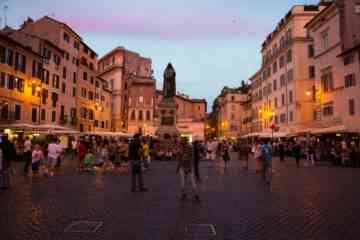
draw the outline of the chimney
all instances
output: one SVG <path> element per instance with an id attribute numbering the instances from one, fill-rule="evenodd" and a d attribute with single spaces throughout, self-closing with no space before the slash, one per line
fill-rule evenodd
<path id="1" fill-rule="evenodd" d="M 336 1 L 334 0 L 320 0 L 319 5 L 322 6 L 327 6 L 333 3 L 334 2 Z"/>
<path id="2" fill-rule="evenodd" d="M 27 20 L 26 19 L 22 25 L 21 24 L 20 30 L 24 28 L 28 25 L 34 23 L 34 20 L 32 18 L 28 17 Z"/>

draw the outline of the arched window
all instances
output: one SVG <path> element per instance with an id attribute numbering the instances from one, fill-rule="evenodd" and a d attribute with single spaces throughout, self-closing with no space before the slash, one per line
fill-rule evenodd
<path id="1" fill-rule="evenodd" d="M 143 111 L 141 110 L 139 111 L 138 120 L 141 121 L 143 120 Z"/>
<path id="2" fill-rule="evenodd" d="M 131 120 L 135 120 L 135 110 L 132 110 L 131 115 Z"/>
<path id="3" fill-rule="evenodd" d="M 151 114 L 149 110 L 147 111 L 146 112 L 146 120 L 149 121 L 151 120 Z"/>

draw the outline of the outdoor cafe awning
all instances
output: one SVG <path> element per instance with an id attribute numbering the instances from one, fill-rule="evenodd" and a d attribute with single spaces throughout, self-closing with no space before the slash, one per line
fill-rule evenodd
<path id="1" fill-rule="evenodd" d="M 118 137 L 132 137 L 133 135 L 128 133 L 120 132 L 101 131 L 96 131 L 98 132 L 82 132 L 81 135 L 90 135 L 95 136 Z"/>
<path id="2" fill-rule="evenodd" d="M 44 124 L 37 125 L 24 123 L 15 123 L 11 124 L 2 124 L 0 125 L 0 129 L 10 129 L 16 131 L 23 131 L 33 133 L 55 134 L 57 134 L 72 135 L 79 134 L 79 131 L 74 130 L 74 129 L 61 126 L 58 125 Z"/>
<path id="3" fill-rule="evenodd" d="M 39 130 L 51 131 L 52 130 L 74 130 L 70 128 L 69 128 L 54 124 L 42 124 L 38 125 L 35 125 L 35 128 Z"/>
<path id="4" fill-rule="evenodd" d="M 266 138 L 271 138 L 271 133 L 257 132 L 253 133 L 251 133 L 243 136 L 240 138 L 249 138 L 253 137 Z"/>
<path id="5" fill-rule="evenodd" d="M 32 130 L 36 128 L 36 125 L 23 123 L 14 123 L 10 124 L 2 124 L 0 125 L 0 129 L 4 129 L 19 130 Z"/>
<path id="6" fill-rule="evenodd" d="M 52 131 L 51 132 L 51 133 L 57 135 L 55 134 L 59 134 L 62 135 L 60 134 L 67 135 L 76 135 L 80 134 L 80 132 L 75 130 L 54 130 Z"/>
<path id="7" fill-rule="evenodd" d="M 311 134 L 317 134 L 334 133 L 340 133 L 349 132 L 349 130 L 346 126 L 342 125 L 336 125 L 338 126 L 334 126 L 323 128 L 319 128 L 313 129 L 311 130 Z"/>

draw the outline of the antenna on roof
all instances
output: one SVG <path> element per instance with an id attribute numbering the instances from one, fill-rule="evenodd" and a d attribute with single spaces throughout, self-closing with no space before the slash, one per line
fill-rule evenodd
<path id="1" fill-rule="evenodd" d="M 52 19 L 53 18 L 55 18 L 55 13 L 53 11 L 51 14 Z"/>
<path id="2" fill-rule="evenodd" d="M 4 5 L 3 10 L 4 8 L 4 27 L 8 26 L 7 25 L 7 12 L 9 8 L 8 5 Z"/>

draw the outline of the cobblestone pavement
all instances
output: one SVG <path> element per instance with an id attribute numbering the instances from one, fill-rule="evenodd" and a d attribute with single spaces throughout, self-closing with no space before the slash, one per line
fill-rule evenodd
<path id="1" fill-rule="evenodd" d="M 75 239 L 104 240 L 120 239 L 129 240 L 161 240 L 206 239 L 236 240 L 265 239 L 307 239 L 311 240 L 358 239 L 360 235 L 360 189 L 357 185 L 360 181 L 360 170 L 351 168 L 319 167 L 297 169 L 292 161 L 281 163 L 274 161 L 275 173 L 272 186 L 266 186 L 254 172 L 254 163 L 250 162 L 250 170 L 246 171 L 242 169 L 238 161 L 232 160 L 227 171 L 217 162 L 201 162 L 202 181 L 200 185 L 201 203 L 190 200 L 183 202 L 179 201 L 179 180 L 175 173 L 176 163 L 154 162 L 151 170 L 145 173 L 146 184 L 150 191 L 145 193 L 130 193 L 130 178 L 127 174 L 107 173 L 95 175 L 91 174 L 79 174 L 69 167 L 59 176 L 49 179 L 25 180 L 19 177 L 13 189 L 8 191 L 0 192 L 0 236 L 2 240 L 62 239 L 71 240 Z M 70 224 L 78 220 L 103 222 L 97 232 L 83 233 L 65 231 Z M 213 224 L 217 235 L 191 235 L 184 230 L 190 224 Z"/>

